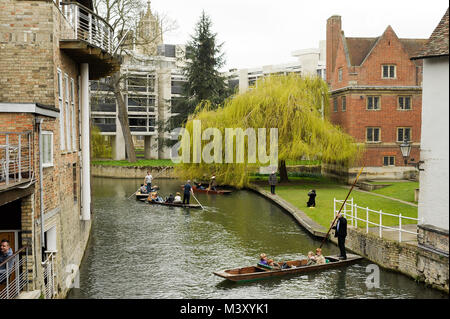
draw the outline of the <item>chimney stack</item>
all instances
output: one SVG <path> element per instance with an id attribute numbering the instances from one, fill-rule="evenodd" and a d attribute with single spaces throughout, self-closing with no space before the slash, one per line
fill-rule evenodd
<path id="1" fill-rule="evenodd" d="M 326 77 L 327 83 L 331 83 L 333 71 L 334 72 L 337 47 L 339 42 L 339 37 L 341 33 L 341 16 L 337 15 L 334 15 L 327 19 L 326 40 Z"/>

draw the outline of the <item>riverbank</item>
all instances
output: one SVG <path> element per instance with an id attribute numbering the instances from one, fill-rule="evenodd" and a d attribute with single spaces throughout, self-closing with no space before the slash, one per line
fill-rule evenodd
<path id="1" fill-rule="evenodd" d="M 346 249 L 360 255 L 377 264 L 384 268 L 399 272 L 410 277 L 419 282 L 423 282 L 428 285 L 439 290 L 449 293 L 449 260 L 447 256 L 431 251 L 419 247 L 416 240 L 408 242 L 399 242 L 390 238 L 380 237 L 372 232 L 367 233 L 362 229 L 348 225 L 348 235 L 346 239 Z M 324 238 L 330 224 L 333 219 L 333 208 L 329 209 L 328 216 L 321 216 L 320 221 L 309 213 L 307 214 L 300 209 L 290 200 L 278 195 L 280 191 L 278 186 L 276 191 L 277 195 L 272 195 L 268 190 L 263 187 L 253 184 L 249 189 L 253 190 L 276 204 L 292 215 L 302 227 L 314 236 Z M 334 231 L 331 230 L 329 240 L 337 245 L 337 240 L 334 236 Z M 285 195 L 287 190 L 295 186 L 284 186 Z M 327 224 L 324 224 L 326 219 Z"/>

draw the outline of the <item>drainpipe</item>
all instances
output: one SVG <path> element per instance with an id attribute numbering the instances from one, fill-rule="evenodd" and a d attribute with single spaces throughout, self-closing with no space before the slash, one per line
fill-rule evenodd
<path id="1" fill-rule="evenodd" d="M 38 119 L 39 142 L 39 169 L 40 197 L 40 212 L 41 234 L 41 247 L 43 248 L 45 247 L 44 238 L 44 211 L 43 190 L 43 165 L 42 167 L 43 159 L 43 153 L 42 149 L 43 147 L 42 134 L 42 130 L 41 126 L 44 120 L 43 118 Z"/>
<path id="2" fill-rule="evenodd" d="M 90 206 L 91 202 L 90 185 L 90 116 L 89 93 L 89 65 L 86 63 L 82 63 L 81 66 L 81 145 L 82 167 L 81 165 L 82 172 L 81 195 L 81 211 L 81 220 L 90 220 Z"/>

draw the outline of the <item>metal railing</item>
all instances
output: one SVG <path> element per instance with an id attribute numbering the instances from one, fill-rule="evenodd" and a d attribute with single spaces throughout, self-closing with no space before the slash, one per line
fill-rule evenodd
<path id="1" fill-rule="evenodd" d="M 114 53 L 116 40 L 114 34 L 114 30 L 106 21 L 89 9 L 78 3 L 74 2 L 63 2 L 61 5 L 61 10 L 72 28 L 72 30 L 65 30 L 62 35 L 62 39 L 71 39 L 82 40 L 102 49 L 110 54 Z"/>
<path id="2" fill-rule="evenodd" d="M 32 160 L 33 156 L 32 149 L 32 134 L 29 130 L 28 132 L 0 132 L 0 186 L 4 185 L 8 186 L 13 183 L 20 183 L 24 179 L 32 179 L 33 165 Z"/>
<path id="3" fill-rule="evenodd" d="M 26 288 L 27 292 L 29 290 L 28 269 L 28 246 L 23 247 L 7 259 L 0 264 L 0 299 L 11 299 L 15 298 Z"/>
<path id="4" fill-rule="evenodd" d="M 42 263 L 44 279 L 44 294 L 46 299 L 52 299 L 56 294 L 56 282 L 55 284 L 56 273 L 55 268 L 54 261 L 56 257 L 54 252 L 48 252 L 47 255 L 47 259 L 43 262 Z"/>
<path id="5" fill-rule="evenodd" d="M 414 232 L 402 229 L 402 223 L 403 219 L 411 220 L 418 223 L 420 219 L 406 216 L 402 216 L 402 214 L 394 214 L 386 213 L 381 210 L 378 211 L 370 209 L 367 207 L 361 207 L 353 203 L 353 198 L 347 200 L 342 210 L 343 215 L 349 220 L 351 221 L 351 225 L 358 228 L 358 221 L 365 223 L 366 234 L 369 232 L 369 225 L 371 225 L 378 228 L 379 237 L 382 238 L 383 229 L 388 229 L 398 231 L 398 238 L 399 242 L 402 242 L 402 233 L 407 233 L 417 235 L 417 230 Z M 383 225 L 383 216 L 390 216 L 398 219 L 398 227 Z M 333 207 L 335 216 L 338 212 L 344 201 L 334 198 L 334 203 Z M 379 216 L 376 218 L 379 221 L 377 222 L 370 221 L 369 214 L 376 214 Z"/>

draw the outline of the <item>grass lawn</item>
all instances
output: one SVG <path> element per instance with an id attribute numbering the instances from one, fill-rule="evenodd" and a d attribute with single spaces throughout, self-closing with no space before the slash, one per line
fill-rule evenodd
<path id="1" fill-rule="evenodd" d="M 91 164 L 95 165 L 116 166 L 122 166 L 143 167 L 173 166 L 175 165 L 171 160 L 167 160 L 159 159 L 161 160 L 151 159 L 140 159 L 135 162 L 131 163 L 126 160 L 121 160 L 117 161 L 113 160 L 93 160 L 92 159 Z"/>
<path id="2" fill-rule="evenodd" d="M 344 200 L 349 190 L 341 187 L 337 183 L 322 177 L 320 178 L 306 177 L 304 178 L 290 178 L 290 185 L 277 185 L 276 190 L 277 195 L 291 203 L 307 214 L 311 218 L 321 225 L 328 229 L 333 218 L 333 198 Z M 368 207 L 373 210 L 381 210 L 386 213 L 394 214 L 417 218 L 417 207 L 410 206 L 399 202 L 362 192 L 352 191 L 350 198 L 353 198 L 354 203 L 361 207 Z M 306 206 L 308 199 L 307 193 L 312 189 L 315 189 L 317 194 L 316 201 L 316 207 L 311 209 Z M 383 225 L 390 226 L 398 225 L 398 218 L 387 216 L 383 216 Z M 379 214 L 371 212 L 369 212 L 369 221 L 379 223 Z M 366 210 L 358 210 L 358 217 L 366 219 Z M 365 228 L 366 226 L 364 222 L 358 220 L 358 227 Z M 416 223 L 416 222 L 403 219 L 401 224 Z M 263 185 L 264 189 L 270 191 L 269 185 Z M 347 217 L 350 226 L 352 221 Z M 337 209 L 341 208 L 337 203 Z M 369 227 L 374 227 L 370 224 Z"/>
<path id="3" fill-rule="evenodd" d="M 399 199 L 409 202 L 418 203 L 414 201 L 414 192 L 416 188 L 419 188 L 419 182 L 392 182 L 391 185 L 383 188 L 372 191 L 372 192 Z M 390 184 L 389 182 L 381 183 L 378 184 Z"/>

